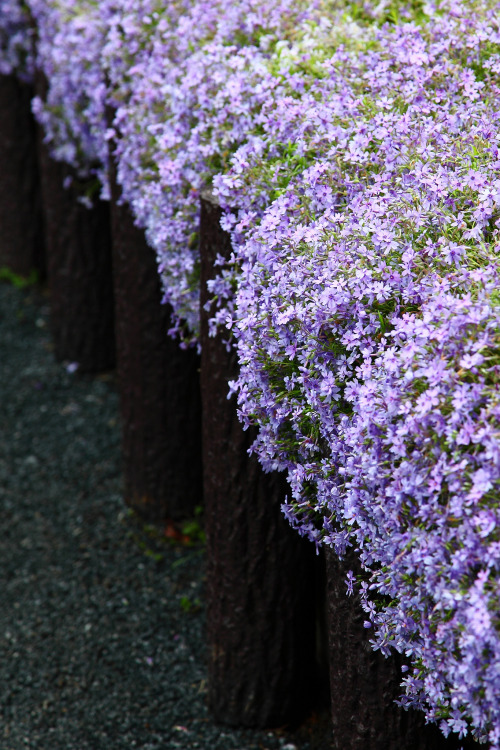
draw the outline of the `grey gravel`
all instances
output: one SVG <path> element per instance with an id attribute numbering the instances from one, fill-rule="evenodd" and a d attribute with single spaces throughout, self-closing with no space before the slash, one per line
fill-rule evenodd
<path id="1" fill-rule="evenodd" d="M 37 287 L 25 291 L 0 283 L 0 750 L 153 750 L 203 748 L 214 750 L 309 750 L 330 747 L 323 720 L 314 719 L 299 729 L 268 732 L 237 730 L 215 725 L 207 711 L 203 598 L 204 547 L 169 544 L 159 531 L 144 526 L 123 506 L 118 401 L 113 373 L 95 377 L 79 375 L 71 363 L 55 363 L 52 353 L 46 293 Z"/>

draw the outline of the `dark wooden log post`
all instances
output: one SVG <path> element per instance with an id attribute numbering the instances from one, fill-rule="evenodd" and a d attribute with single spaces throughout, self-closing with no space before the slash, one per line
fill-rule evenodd
<path id="1" fill-rule="evenodd" d="M 195 507 L 202 503 L 201 433 L 201 404 L 199 378 L 199 357 L 195 351 L 181 349 L 178 341 L 168 337 L 167 332 L 170 327 L 170 307 L 161 304 L 161 290 L 155 254 L 146 242 L 144 232 L 135 227 L 128 206 L 121 203 L 121 190 L 117 184 L 115 168 L 111 157 L 112 227 L 115 305 L 116 309 L 117 367 L 121 402 L 126 502 L 144 518 L 154 522 L 185 519 L 193 516 Z"/>
<path id="2" fill-rule="evenodd" d="M 90 186 L 99 193 L 98 185 L 82 182 L 70 167 L 52 159 L 39 128 L 38 144 L 47 258 L 47 276 L 50 293 L 51 323 L 56 359 L 78 364 L 79 372 L 98 372 L 113 368 L 115 361 L 114 315 L 109 204 L 97 197 L 87 198 Z M 43 99 L 46 85 L 42 76 L 37 76 L 36 91 Z M 81 201 L 85 198 L 91 202 L 90 208 Z"/>
<path id="3" fill-rule="evenodd" d="M 6 267 L 17 274 L 27 278 L 33 270 L 43 277 L 43 238 L 38 168 L 36 149 L 36 131 L 31 109 L 32 87 L 20 81 L 13 75 L 0 77 L 0 267 Z"/>
<path id="4" fill-rule="evenodd" d="M 224 724 L 257 727 L 278 725 L 299 719 L 310 706 L 316 687 L 315 658 L 315 551 L 313 545 L 301 539 L 288 525 L 279 509 L 288 489 L 281 474 L 264 474 L 256 458 L 246 454 L 254 436 L 243 431 L 237 419 L 235 401 L 227 399 L 228 381 L 237 375 L 236 352 L 228 352 L 221 339 L 208 337 L 208 314 L 203 308 L 209 297 L 205 284 L 215 275 L 214 264 L 217 252 L 228 256 L 230 249 L 229 237 L 220 228 L 220 210 L 207 193 L 202 199 L 200 237 L 201 263 L 201 306 L 203 441 L 205 514 L 208 541 L 207 606 L 209 705 L 215 719 Z"/>
<path id="5" fill-rule="evenodd" d="M 395 699 L 401 694 L 400 683 L 402 675 L 400 655 L 394 654 L 387 658 L 373 650 L 369 642 L 372 633 L 363 627 L 365 616 L 357 596 L 347 597 L 346 592 L 346 574 L 349 569 L 359 573 L 360 568 L 356 553 L 350 551 L 342 562 L 332 550 L 327 550 L 327 588 L 333 745 L 336 750 L 430 750 L 453 750 L 478 748 L 477 743 L 458 739 L 456 734 L 446 739 L 436 725 L 425 725 L 423 713 L 415 710 L 406 711 L 395 704 Z"/>

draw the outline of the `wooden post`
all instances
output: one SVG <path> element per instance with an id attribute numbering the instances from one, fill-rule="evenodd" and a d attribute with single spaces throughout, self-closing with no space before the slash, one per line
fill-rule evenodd
<path id="1" fill-rule="evenodd" d="M 36 270 L 41 277 L 44 273 L 43 258 L 43 237 L 38 170 L 36 150 L 36 131 L 31 109 L 32 90 L 30 86 L 18 80 L 15 75 L 4 76 L 0 74 L 0 267 L 6 267 L 20 276 L 26 277 Z"/>
<path id="2" fill-rule="evenodd" d="M 228 381 L 237 375 L 236 353 L 227 351 L 220 337 L 208 337 L 208 313 L 203 309 L 209 297 L 206 284 L 215 275 L 214 262 L 218 253 L 228 256 L 230 249 L 229 237 L 220 227 L 221 211 L 207 193 L 202 199 L 200 233 L 201 267 L 201 308 L 203 439 L 205 518 L 207 537 L 207 615 L 209 690 L 209 705 L 216 722 L 251 727 L 265 727 L 299 720 L 310 707 L 316 691 L 315 648 L 315 551 L 313 545 L 303 540 L 289 526 L 279 509 L 288 489 L 282 474 L 264 474 L 256 458 L 248 456 L 247 451 L 254 436 L 242 429 L 237 418 L 235 401 L 227 399 Z"/>
<path id="3" fill-rule="evenodd" d="M 168 337 L 167 332 L 170 327 L 170 307 L 161 304 L 161 290 L 155 254 L 146 242 L 144 232 L 135 227 L 129 208 L 121 203 L 121 192 L 116 180 L 116 172 L 111 155 L 111 204 L 115 303 L 116 308 L 117 366 L 121 402 L 126 502 L 144 518 L 154 522 L 185 519 L 193 516 L 195 508 L 202 503 L 201 430 L 201 410 L 199 376 L 199 357 L 195 351 L 181 349 L 178 341 Z"/>
<path id="4" fill-rule="evenodd" d="M 355 552 L 349 550 L 344 560 L 340 561 L 332 550 L 326 550 L 327 588 L 333 745 L 334 750 L 431 750 L 464 750 L 476 748 L 478 743 L 458 739 L 457 735 L 450 736 L 446 739 L 436 725 L 426 725 L 423 713 L 412 709 L 406 711 L 395 704 L 395 699 L 400 695 L 401 661 L 397 653 L 386 658 L 378 651 L 374 651 L 369 642 L 372 633 L 362 626 L 366 617 L 357 596 L 347 597 L 345 581 L 348 569 L 359 572 L 360 566 Z"/>
<path id="5" fill-rule="evenodd" d="M 50 293 L 51 323 L 56 359 L 77 364 L 79 372 L 95 372 L 109 370 L 115 366 L 114 315 L 109 204 L 96 197 L 92 198 L 90 208 L 82 202 L 89 186 L 81 182 L 70 167 L 52 159 L 39 128 L 38 143 L 42 190 L 42 200 L 47 258 L 47 276 Z M 37 75 L 36 90 L 43 100 L 46 84 L 42 75 Z"/>

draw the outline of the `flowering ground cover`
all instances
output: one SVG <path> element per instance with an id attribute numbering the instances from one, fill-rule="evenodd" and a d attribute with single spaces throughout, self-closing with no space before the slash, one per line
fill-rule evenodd
<path id="1" fill-rule="evenodd" d="M 30 29 L 28 14 L 25 5 L 17 0 L 2 0 L 0 18 L 0 75 L 9 75 L 14 72 L 24 80 L 31 78 L 33 71 L 33 35 Z"/>
<path id="2" fill-rule="evenodd" d="M 79 177 L 89 181 L 90 192 L 100 191 L 103 197 L 109 197 L 109 187 L 107 183 L 107 144 L 105 138 L 105 123 L 106 84 L 104 73 L 100 64 L 100 55 L 104 40 L 104 32 L 99 22 L 98 7 L 90 0 L 70 2 L 48 2 L 44 0 L 34 0 L 28 4 L 31 18 L 37 29 L 36 66 L 47 81 L 45 102 L 38 95 L 33 102 L 33 110 L 45 133 L 45 140 L 54 158 L 72 166 Z"/>
<path id="3" fill-rule="evenodd" d="M 264 103 L 279 96 L 275 90 L 280 82 L 269 73 L 266 63 L 272 48 L 292 30 L 305 13 L 306 3 L 287 0 L 255 1 L 247 4 L 245 12 L 226 0 L 211 2 L 181 2 L 165 4 L 135 0 L 129 3 L 103 2 L 102 8 L 108 32 L 104 58 L 117 110 L 115 125 L 120 134 L 117 150 L 118 174 L 124 193 L 157 256 L 167 302 L 172 305 L 177 316 L 178 328 L 187 340 L 197 335 L 199 324 L 199 266 L 197 244 L 200 191 L 209 184 L 213 175 L 225 166 L 231 152 L 246 140 L 256 125 L 256 119 Z"/>
<path id="4" fill-rule="evenodd" d="M 200 191 L 210 184 L 225 210 L 224 226 L 231 234 L 234 256 L 211 287 L 220 304 L 213 328 L 227 326 L 239 354 L 241 373 L 235 384 L 242 422 L 260 427 L 255 449 L 265 469 L 287 469 L 292 491 L 283 511 L 300 533 L 341 553 L 351 544 L 359 551 L 364 577 L 347 576 L 346 589 L 360 588 L 374 645 L 388 655 L 393 648 L 406 655 L 401 703 L 419 707 L 445 732 L 471 733 L 492 748 L 500 748 L 499 483 L 499 333 L 498 262 L 500 186 L 499 132 L 500 4 L 495 0 L 443 0 L 409 3 L 248 1 L 245 13 L 222 0 L 162 3 L 157 0 L 107 0 L 103 3 L 29 0 L 40 34 L 38 61 L 50 83 L 47 104 L 35 103 L 56 155 L 106 180 L 106 138 L 117 138 L 118 174 L 125 196 L 157 255 L 165 296 L 177 314 L 175 329 L 187 342 L 196 340 L 199 312 L 197 229 Z M 3 60 L 12 60 L 12 44 L 0 36 Z M 112 129 L 107 129 L 105 104 L 117 111 Z"/>
<path id="5" fill-rule="evenodd" d="M 262 427 L 255 448 L 265 468 L 287 468 L 294 495 L 284 510 L 293 524 L 313 540 L 333 545 L 341 555 L 348 544 L 358 548 L 366 575 L 361 582 L 349 576 L 348 587 L 360 586 L 376 646 L 388 654 L 393 647 L 409 658 L 403 703 L 420 706 L 444 730 L 466 734 L 469 719 L 476 734 L 498 747 L 498 479 L 498 300 L 496 295 L 498 227 L 498 88 L 496 79 L 498 19 L 492 9 L 472 18 L 469 7 L 456 4 L 438 8 L 418 22 L 366 27 L 316 62 L 327 80 L 303 70 L 303 49 L 291 61 L 301 93 L 268 120 L 269 133 L 247 143 L 234 158 L 233 171 L 214 180 L 224 200 L 236 206 L 247 205 L 227 219 L 236 249 L 237 282 L 236 305 L 228 320 L 236 338 L 242 367 L 237 389 L 242 420 Z M 305 169 L 287 171 L 287 148 L 291 162 L 305 161 Z M 262 196 L 274 198 L 258 220 Z M 312 95 L 304 110 L 302 92 L 309 82 Z M 256 200 L 252 192 L 255 184 L 261 186 Z"/>

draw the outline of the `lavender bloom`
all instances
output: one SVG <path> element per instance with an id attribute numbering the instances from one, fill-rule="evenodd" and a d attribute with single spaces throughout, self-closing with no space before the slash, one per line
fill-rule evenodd
<path id="1" fill-rule="evenodd" d="M 33 73 L 33 35 L 27 10 L 21 0 L 1 0 L 0 5 L 0 75 L 9 75 L 14 73 L 23 80 L 31 82 Z"/>
<path id="2" fill-rule="evenodd" d="M 258 125 L 260 111 L 265 102 L 278 95 L 279 79 L 269 73 L 267 62 L 276 44 L 295 30 L 310 4 L 288 0 L 251 0 L 245 10 L 224 0 L 208 2 L 185 1 L 163 5 L 145 0 L 122 2 L 107 0 L 100 7 L 107 30 L 103 59 L 112 88 L 112 99 L 117 109 L 115 128 L 120 135 L 117 150 L 119 182 L 140 226 L 144 228 L 149 243 L 156 251 L 165 300 L 172 305 L 176 318 L 175 332 L 190 340 L 196 339 L 199 325 L 199 266 L 197 244 L 200 190 L 210 185 L 213 175 L 225 167 L 231 154 Z"/>
<path id="3" fill-rule="evenodd" d="M 375 646 L 387 654 L 395 648 L 411 663 L 402 680 L 401 704 L 420 708 L 447 733 L 469 733 L 500 749 L 500 672 L 498 571 L 500 566 L 498 488 L 500 480 L 499 403 L 500 350 L 499 245 L 500 168 L 499 145 L 500 6 L 497 0 L 433 0 L 425 3 L 371 4 L 248 0 L 244 9 L 225 0 L 102 0 L 28 0 L 40 34 L 37 63 L 49 80 L 48 102 L 34 105 L 55 156 L 74 165 L 82 175 L 98 175 L 106 193 L 107 139 L 117 138 L 118 177 L 125 196 L 157 257 L 166 300 L 175 307 L 175 329 L 187 342 L 196 340 L 199 313 L 197 232 L 199 192 L 210 183 L 225 209 L 223 226 L 232 235 L 233 257 L 210 286 L 220 305 L 211 327 L 226 326 L 237 348 L 242 372 L 234 384 L 242 424 L 260 427 L 254 449 L 265 469 L 287 469 L 292 490 L 283 512 L 299 533 L 342 554 L 350 545 L 358 550 L 365 578 L 357 581 Z M 29 40 L 21 4 L 0 0 L 0 72 L 20 68 Z M 113 128 L 106 130 L 105 104 L 117 109 Z"/>
<path id="4" fill-rule="evenodd" d="M 321 538 L 341 553 L 349 543 L 358 549 L 368 585 L 360 591 L 374 630 L 374 644 L 386 654 L 393 648 L 411 657 L 417 671 L 405 676 L 403 704 L 420 707 L 446 731 L 471 732 L 496 746 L 499 725 L 497 556 L 499 548 L 496 490 L 499 480 L 498 420 L 498 339 L 497 190 L 499 186 L 497 80 L 481 62 L 491 54 L 490 42 L 498 39 L 498 23 L 489 8 L 472 22 L 463 3 L 448 4 L 448 13 L 421 23 L 367 28 L 320 63 L 328 75 L 308 79 L 300 53 L 290 63 L 298 94 L 268 112 L 262 131 L 236 152 L 230 172 L 214 180 L 227 209 L 226 223 L 235 245 L 236 306 L 221 309 L 217 320 L 230 319 L 242 370 L 236 384 L 242 421 L 260 428 L 254 448 L 265 468 L 287 468 L 292 489 L 285 511 L 293 526 L 316 543 Z"/>
<path id="5" fill-rule="evenodd" d="M 103 197 L 108 197 L 107 168 L 107 143 L 105 139 L 105 115 L 106 93 L 105 77 L 100 62 L 100 55 L 104 40 L 97 5 L 90 0 L 66 0 L 59 2 L 49 2 L 45 0 L 29 0 L 28 4 L 37 29 L 37 46 L 36 65 L 48 81 L 47 99 L 45 103 L 36 97 L 33 103 L 33 110 L 45 133 L 45 139 L 53 157 L 71 165 L 83 179 L 94 177 L 99 181 Z"/>

